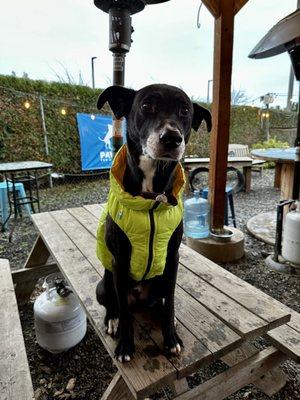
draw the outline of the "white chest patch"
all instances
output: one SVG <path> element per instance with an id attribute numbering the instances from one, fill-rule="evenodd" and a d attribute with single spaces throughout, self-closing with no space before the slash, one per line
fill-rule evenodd
<path id="1" fill-rule="evenodd" d="M 148 156 L 144 155 L 141 155 L 140 158 L 139 167 L 142 171 L 144 175 L 144 178 L 142 184 L 142 191 L 145 192 L 152 192 L 153 190 L 153 178 L 155 174 L 156 167 L 156 163 L 153 159 Z"/>

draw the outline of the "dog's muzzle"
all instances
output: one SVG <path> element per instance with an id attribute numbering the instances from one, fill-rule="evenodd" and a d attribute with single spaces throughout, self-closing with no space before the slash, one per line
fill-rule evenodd
<path id="1" fill-rule="evenodd" d="M 180 146 L 183 140 L 183 139 L 178 130 L 171 130 L 170 129 L 163 131 L 159 136 L 159 140 L 162 145 L 167 149 L 174 149 Z"/>

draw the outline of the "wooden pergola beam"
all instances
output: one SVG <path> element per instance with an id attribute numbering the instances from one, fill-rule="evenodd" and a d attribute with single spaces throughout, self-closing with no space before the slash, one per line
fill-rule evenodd
<path id="1" fill-rule="evenodd" d="M 239 12 L 242 7 L 249 1 L 247 0 L 235 0 L 235 4 L 234 11 L 235 14 Z"/>
<path id="2" fill-rule="evenodd" d="M 219 15 L 219 0 L 202 0 L 203 3 L 215 18 L 217 18 Z"/>
<path id="3" fill-rule="evenodd" d="M 213 124 L 210 147 L 210 170 L 209 177 L 211 216 L 211 230 L 216 231 L 221 231 L 224 226 L 225 191 L 226 185 L 227 165 L 228 149 L 230 130 L 231 94 L 232 59 L 233 47 L 234 19 L 235 14 L 246 4 L 248 0 L 202 0 L 215 19 L 214 48 L 213 96 L 212 112 Z"/>
<path id="4" fill-rule="evenodd" d="M 233 43 L 234 19 L 235 0 L 219 0 L 219 7 L 220 15 L 215 20 L 214 47 L 213 95 L 212 112 L 213 126 L 210 147 L 210 172 L 209 176 L 211 214 L 211 229 L 215 231 L 223 229 L 224 223 L 225 190 L 226 184 L 228 148 L 230 128 L 231 83 Z"/>

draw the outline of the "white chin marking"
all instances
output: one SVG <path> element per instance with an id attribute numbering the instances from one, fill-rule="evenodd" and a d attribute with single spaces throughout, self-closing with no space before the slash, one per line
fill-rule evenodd
<path id="1" fill-rule="evenodd" d="M 153 178 L 155 174 L 156 166 L 155 161 L 147 155 L 141 155 L 140 158 L 139 167 L 142 171 L 144 175 L 144 177 L 142 183 L 142 191 L 147 192 L 152 192 L 153 190 Z"/>
<path id="2" fill-rule="evenodd" d="M 110 319 L 108 322 L 107 334 L 112 335 L 110 336 L 115 336 L 117 332 L 119 321 L 118 317 L 117 319 Z"/>
<path id="3" fill-rule="evenodd" d="M 179 355 L 181 352 L 181 347 L 179 343 L 177 343 L 176 346 L 170 349 L 170 352 L 173 354 Z"/>

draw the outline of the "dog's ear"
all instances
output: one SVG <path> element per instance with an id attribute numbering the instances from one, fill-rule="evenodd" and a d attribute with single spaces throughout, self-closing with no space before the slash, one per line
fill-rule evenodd
<path id="1" fill-rule="evenodd" d="M 194 110 L 192 124 L 192 128 L 196 131 L 197 131 L 203 119 L 205 120 L 207 127 L 208 132 L 210 132 L 212 127 L 212 119 L 210 111 L 202 107 L 196 103 L 193 103 L 193 108 Z"/>
<path id="2" fill-rule="evenodd" d="M 101 93 L 98 99 L 97 104 L 97 109 L 101 109 L 106 102 L 108 102 L 116 118 L 119 119 L 123 117 L 127 117 L 131 109 L 136 92 L 134 90 L 122 87 L 123 86 L 110 86 Z"/>

